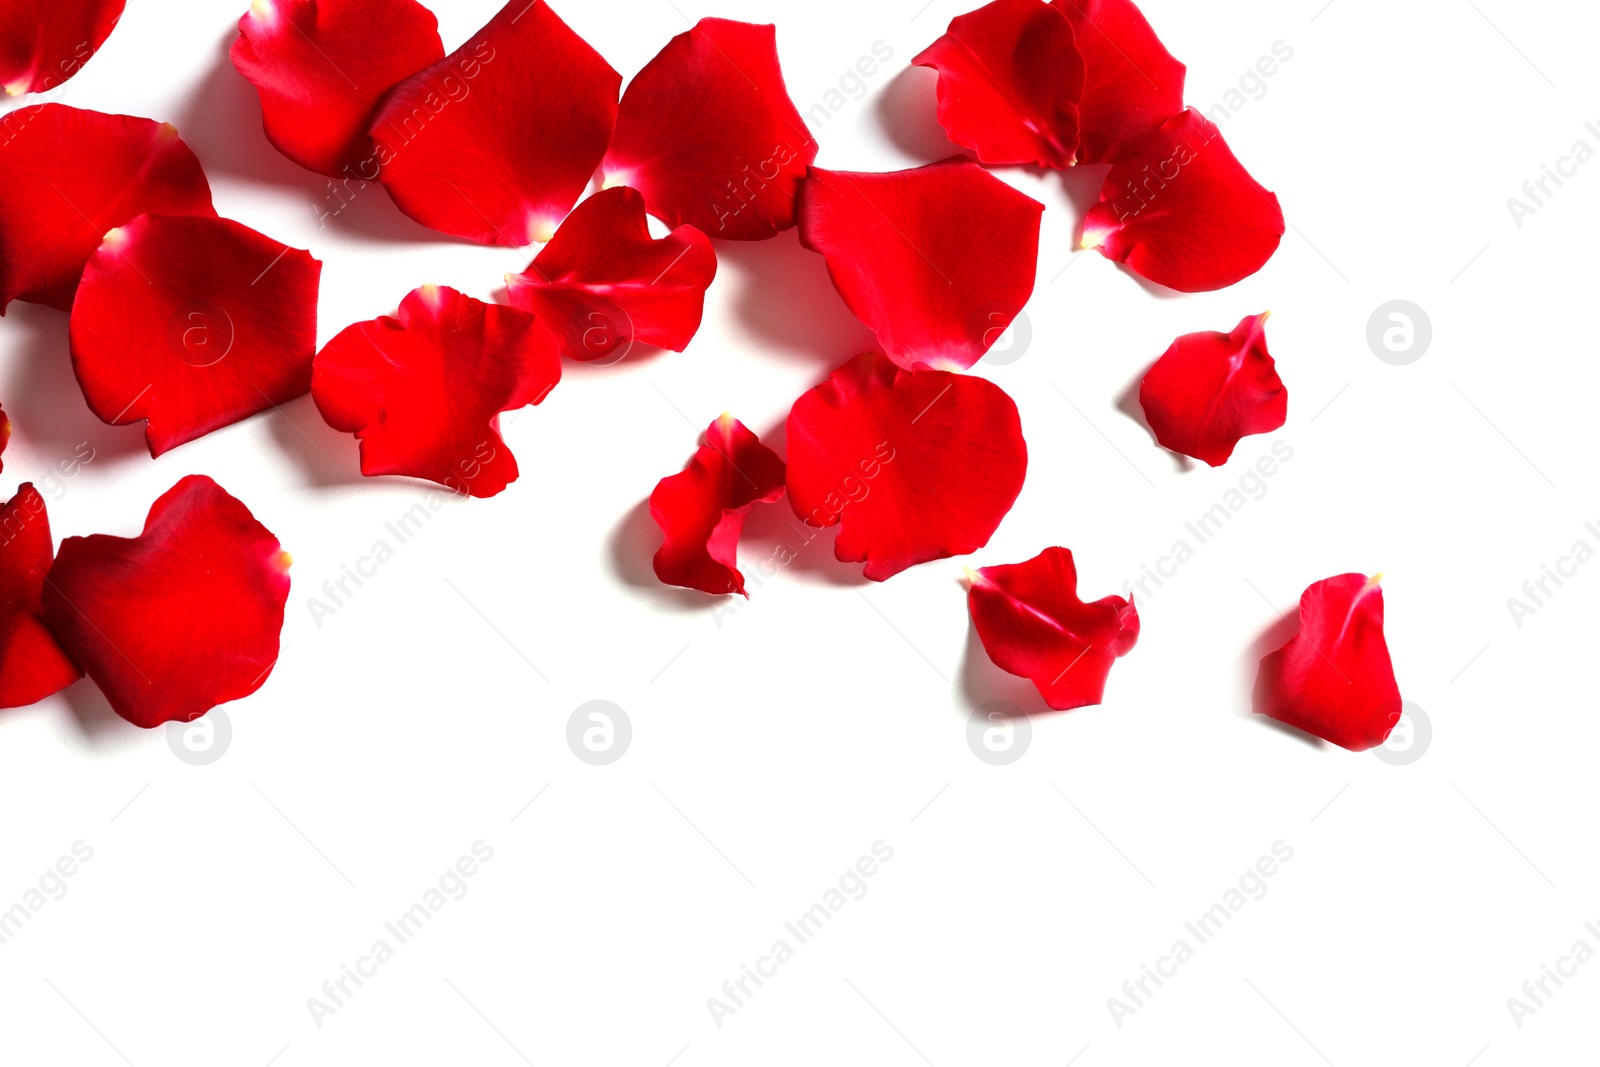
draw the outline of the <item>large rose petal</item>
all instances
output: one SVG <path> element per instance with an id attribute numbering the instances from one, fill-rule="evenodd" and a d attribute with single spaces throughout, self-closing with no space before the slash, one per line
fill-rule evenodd
<path id="1" fill-rule="evenodd" d="M 258 689 L 275 666 L 289 587 L 289 558 L 275 537 L 237 500 L 206 476 L 186 476 L 153 504 L 141 536 L 125 538 L 102 535 L 66 538 L 50 571 L 42 598 L 44 618 L 64 647 L 98 685 L 117 714 L 140 727 L 153 728 L 169 721 L 191 721 L 219 704 L 245 697 Z"/>
<path id="2" fill-rule="evenodd" d="M 250 10 L 239 21 L 240 34 L 229 52 L 234 66 L 260 94 L 266 136 L 279 151 L 299 165 L 330 176 L 368 180 L 376 176 L 369 163 L 375 151 L 367 132 L 378 103 L 393 85 L 444 58 L 435 16 L 415 0 L 253 0 Z"/>
<path id="3" fill-rule="evenodd" d="M 481 243 L 516 246 L 548 240 L 588 184 L 605 153 L 616 117 L 621 76 L 542 1 L 511 0 L 487 25 L 449 56 L 396 86 L 378 108 L 370 132 L 376 148 L 382 182 L 400 210 L 426 227 Z"/>
<path id="4" fill-rule="evenodd" d="M 1166 122 L 1132 159 L 1110 169 L 1097 203 L 1085 216 L 1082 247 L 1095 249 L 1153 282 L 1184 292 L 1210 291 L 1232 285 L 1260 269 L 1277 249 L 1286 227 L 1277 197 L 1255 181 L 1232 154 L 1217 127 L 1192 107 Z"/>
<path id="5" fill-rule="evenodd" d="M 1053 546 L 1027 562 L 969 570 L 970 588 L 967 604 L 980 641 L 993 662 L 1007 672 L 1031 680 L 1052 710 L 1066 710 L 1100 703 L 1113 662 L 1131 650 L 1139 637 L 1140 621 L 1133 602 L 1115 594 L 1087 604 L 1077 594 L 1077 576 L 1071 551 Z"/>
<path id="6" fill-rule="evenodd" d="M 700 326 L 705 292 L 716 274 L 717 258 L 706 235 L 685 224 L 659 240 L 650 238 L 643 197 L 635 189 L 619 187 L 604 190 L 581 202 L 522 274 L 506 276 L 511 304 L 535 313 L 561 340 L 564 354 L 578 360 L 593 360 L 627 352 L 634 340 L 681 352 Z"/>
<path id="7" fill-rule="evenodd" d="M 815 527 L 841 526 L 834 553 L 841 562 L 865 562 L 865 577 L 879 582 L 917 563 L 969 553 L 986 544 L 1020 492 L 1028 464 L 1016 405 L 1000 388 L 978 377 L 939 371 L 905 371 L 875 352 L 856 357 L 794 403 L 788 421 L 788 489 L 795 514 Z"/>
<path id="8" fill-rule="evenodd" d="M 999 339 L 1030 296 L 1035 284 L 1041 205 L 968 160 L 950 160 L 915 169 L 889 173 L 858 173 L 812 168 L 801 199 L 800 226 L 802 244 L 825 257 L 831 279 L 852 312 L 875 333 L 886 354 L 902 368 L 951 370 L 969 368 Z"/>
<path id="9" fill-rule="evenodd" d="M 153 456 L 307 392 L 315 346 L 320 263 L 304 250 L 294 249 L 234 221 L 214 217 L 147 214 L 109 232 L 86 266 L 69 327 L 74 368 L 91 410 L 106 423 L 120 425 L 146 420 L 146 442 Z"/>
<path id="10" fill-rule="evenodd" d="M 312 386 L 313 399 L 328 425 L 359 438 L 363 475 L 406 475 L 432 480 L 464 494 L 485 498 L 497 494 L 518 477 L 517 462 L 498 432 L 498 414 L 540 402 L 560 380 L 561 364 L 555 340 L 528 312 L 478 301 L 449 288 L 427 285 L 407 294 L 395 316 L 350 325 L 331 340 L 316 357 Z"/>
<path id="11" fill-rule="evenodd" d="M 70 310 L 83 268 L 108 230 L 125 224 L 144 212 L 215 216 L 210 189 L 198 160 L 169 124 L 129 116 L 101 114 L 54 103 L 22 108 L 0 119 L 0 305 L 0 315 L 13 298 Z"/>
<path id="12" fill-rule="evenodd" d="M 761 241 L 795 225 L 796 197 L 818 148 L 788 94 L 778 60 L 774 27 L 707 17 L 672 40 L 632 79 L 622 99 L 613 140 L 602 167 L 607 185 L 627 185 L 642 191 L 650 212 L 671 226 L 692 225 L 714 238 Z"/>
<path id="13" fill-rule="evenodd" d="M 1286 420 L 1287 392 L 1266 345 L 1265 323 L 1270 313 L 1245 318 L 1232 333 L 1202 332 L 1180 336 L 1145 374 L 1138 396 L 1145 415 L 1160 445 L 1219 467 L 1227 461 L 1242 436 L 1269 432 L 1282 426 Z"/>
<path id="14" fill-rule="evenodd" d="M 122 17 L 125 0 L 0 0 L 0 86 L 8 97 L 51 90 L 72 77 L 98 50 Z"/>
<path id="15" fill-rule="evenodd" d="M 665 537 L 652 562 L 660 581 L 717 595 L 735 593 L 747 596 L 743 576 L 736 566 L 737 543 L 747 514 L 754 504 L 775 502 L 785 491 L 785 463 L 739 421 L 725 414 L 707 428 L 705 442 L 682 472 L 660 480 L 650 498 L 650 513 Z"/>
<path id="16" fill-rule="evenodd" d="M 1087 73 L 1079 107 L 1080 163 L 1118 163 L 1134 158 L 1141 146 L 1163 123 L 1183 109 L 1184 65 L 1169 54 L 1132 0 L 1053 0 L 1053 6 L 1065 15 L 1074 28 L 1076 41 Z"/>
<path id="17" fill-rule="evenodd" d="M 9 502 L 0 508 L 0 709 L 29 705 L 73 683 L 82 673 L 47 629 L 40 615 L 40 598 L 54 555 L 46 503 L 31 483 L 24 483 Z"/>

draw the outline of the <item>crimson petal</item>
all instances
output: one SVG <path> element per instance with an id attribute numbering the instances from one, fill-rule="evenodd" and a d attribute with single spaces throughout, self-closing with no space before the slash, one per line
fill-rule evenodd
<path id="1" fill-rule="evenodd" d="M 1141 144 L 1167 120 L 1183 110 L 1184 65 L 1169 54 L 1132 0 L 1053 0 L 1053 6 L 1071 22 L 1087 74 L 1079 109 L 1080 163 L 1119 163 L 1135 157 Z"/>
<path id="2" fill-rule="evenodd" d="M 1244 318 L 1232 333 L 1202 332 L 1180 336 L 1145 374 L 1138 394 L 1145 416 L 1162 447 L 1199 459 L 1214 467 L 1224 465 L 1243 436 L 1270 432 L 1282 426 L 1286 420 L 1287 392 L 1267 348 L 1264 327 L 1270 313 Z"/>
<path id="3" fill-rule="evenodd" d="M 3 409 L 4 408 L 0 408 L 0 455 L 2 455 L 9 442 L 13 428 Z M 0 470 L 3 470 L 3 463 L 0 463 Z"/>
<path id="4" fill-rule="evenodd" d="M 0 708 L 29 705 L 69 685 L 83 674 L 54 638 L 40 617 L 42 592 L 53 561 L 53 548 L 46 503 L 31 483 L 24 483 L 9 502 L 0 508 Z"/>
<path id="5" fill-rule="evenodd" d="M 121 19 L 126 0 L 0 0 L 0 86 L 8 97 L 47 91 L 70 79 L 98 50 Z"/>

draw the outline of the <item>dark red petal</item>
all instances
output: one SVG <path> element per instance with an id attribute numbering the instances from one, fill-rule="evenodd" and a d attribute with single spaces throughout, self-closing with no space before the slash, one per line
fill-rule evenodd
<path id="1" fill-rule="evenodd" d="M 45 500 L 30 483 L 24 483 L 11 501 L 0 508 L 0 708 L 18 707 L 36 702 L 74 682 L 82 673 L 46 628 L 40 616 L 40 598 L 54 554 Z"/>
<path id="2" fill-rule="evenodd" d="M 605 151 L 616 117 L 621 76 L 542 1 L 513 0 L 450 56 L 396 86 L 380 106 L 371 126 L 383 183 L 402 211 L 426 227 L 482 243 L 516 246 L 547 240 L 590 182 Z"/>
<path id="3" fill-rule="evenodd" d="M 1287 392 L 1267 348 L 1264 325 L 1270 313 L 1244 318 L 1232 333 L 1202 332 L 1180 336 L 1146 373 L 1138 395 L 1147 421 L 1162 446 L 1219 467 L 1227 461 L 1242 436 L 1269 432 L 1282 426 L 1286 420 Z"/>
<path id="4" fill-rule="evenodd" d="M 74 368 L 91 410 L 105 422 L 119 426 L 146 419 L 145 436 L 153 456 L 307 392 L 315 346 L 320 261 L 236 222 L 214 217 L 145 214 L 112 231 L 88 261 L 72 312 L 70 336 Z"/>
<path id="5" fill-rule="evenodd" d="M 664 533 L 664 542 L 653 558 L 654 572 L 662 582 L 715 594 L 746 593 L 742 574 L 736 567 L 737 544 L 747 513 L 756 502 L 774 503 L 784 493 L 785 469 L 783 461 L 740 422 L 725 414 L 707 428 L 705 442 L 682 472 L 660 480 L 650 498 L 651 516 Z"/>
<path id="6" fill-rule="evenodd" d="M 1402 702 L 1383 632 L 1383 599 L 1378 576 L 1371 578 L 1354 573 L 1318 581 L 1301 595 L 1297 635 L 1278 650 L 1262 658 L 1254 692 L 1254 710 L 1355 752 L 1382 745 L 1401 715 Z"/>
<path id="7" fill-rule="evenodd" d="M 153 504 L 141 535 L 132 539 L 102 535 L 65 539 L 43 592 L 43 617 L 63 645 L 102 690 L 116 713 L 138 726 L 150 729 L 169 721 L 191 721 L 217 705 L 246 696 L 258 689 L 276 664 L 289 584 L 289 558 L 275 537 L 237 500 L 206 476 L 194 475 L 181 480 Z"/>
<path id="8" fill-rule="evenodd" d="M 1217 127 L 1192 107 L 1164 124 L 1132 160 L 1111 168 L 1097 203 L 1085 216 L 1082 243 L 1150 280 L 1184 292 L 1210 291 L 1232 285 L 1260 269 L 1277 249 L 1286 227 L 1277 198 L 1252 178 L 1230 151 Z"/>
<path id="9" fill-rule="evenodd" d="M 12 431 L 12 426 L 3 409 L 4 408 L 0 408 L 0 454 L 2 454 L 9 442 Z M 0 470 L 3 470 L 3 463 L 0 463 Z"/>
<path id="10" fill-rule="evenodd" d="M 606 189 L 581 202 L 522 274 L 506 276 L 511 304 L 534 313 L 561 341 L 564 354 L 578 360 L 601 359 L 621 350 L 624 356 L 635 340 L 681 352 L 700 326 L 705 292 L 717 272 L 717 260 L 708 238 L 691 226 L 681 226 L 659 241 L 650 238 L 642 194 L 629 187 Z"/>
<path id="11" fill-rule="evenodd" d="M 0 86 L 7 97 L 47 91 L 68 80 L 94 55 L 121 19 L 126 0 L 0 0 Z"/>
<path id="12" fill-rule="evenodd" d="M 979 9 L 952 19 L 946 33 L 911 61 L 938 70 L 937 117 L 951 140 L 973 151 L 981 162 L 993 164 L 1037 164 L 1060 169 L 1075 164 L 1078 141 L 1078 108 L 1084 85 L 1084 63 L 1076 45 L 1072 25 L 1059 11 L 1036 0 L 996 0 Z"/>
<path id="13" fill-rule="evenodd" d="M 1140 621 L 1132 600 L 1114 595 L 1087 604 L 1077 596 L 1077 576 L 1071 551 L 1053 546 L 1027 562 L 969 570 L 970 588 L 967 604 L 979 638 L 992 661 L 1003 670 L 1031 680 L 1052 710 L 1066 710 L 1100 703 L 1112 663 L 1132 649 L 1139 636 Z"/>
<path id="14" fill-rule="evenodd" d="M 83 268 L 108 231 L 146 212 L 215 216 L 210 189 L 199 162 L 171 125 L 135 117 L 97 113 L 55 103 L 22 108 L 0 119 L 0 267 L 0 315 L 14 298 L 70 310 Z"/>
<path id="15" fill-rule="evenodd" d="M 280 152 L 301 166 L 333 177 L 372 178 L 373 145 L 367 133 L 374 110 L 389 88 L 445 57 L 434 14 L 414 0 L 253 0 L 249 12 L 240 19 L 239 32 L 230 53 L 234 67 L 258 90 L 267 138 Z"/>
<path id="16" fill-rule="evenodd" d="M 824 255 L 833 283 L 855 315 L 873 331 L 887 355 L 902 368 L 951 370 L 969 368 L 999 339 L 1030 296 L 1035 282 L 1041 205 L 964 158 L 893 173 L 858 173 L 812 168 L 801 199 L 800 234 L 804 246 Z"/>
<path id="17" fill-rule="evenodd" d="M 353 324 L 334 337 L 316 357 L 311 389 L 316 406 L 331 427 L 359 438 L 363 475 L 406 475 L 432 480 L 463 494 L 486 498 L 500 492 L 519 475 L 516 460 L 499 434 L 498 414 L 540 402 L 560 380 L 561 363 L 554 338 L 528 312 L 475 300 L 450 288 L 428 285 L 409 293 L 401 304 L 397 315 Z"/>
<path id="18" fill-rule="evenodd" d="M 627 185 L 641 190 L 651 213 L 671 226 L 691 224 L 712 237 L 737 240 L 763 240 L 795 225 L 796 197 L 818 148 L 788 94 L 778 60 L 774 27 L 707 17 L 672 40 L 632 79 L 622 99 L 613 140 L 602 167 L 607 185 Z"/>
<path id="19" fill-rule="evenodd" d="M 841 526 L 834 553 L 841 562 L 866 562 L 865 577 L 879 582 L 917 563 L 973 552 L 987 543 L 1021 490 L 1028 462 L 1016 405 L 1000 388 L 978 377 L 939 371 L 905 371 L 877 353 L 866 353 L 836 369 L 828 380 L 797 399 L 788 419 L 788 490 L 795 513 L 814 527 Z"/>
<path id="20" fill-rule="evenodd" d="M 1118 163 L 1135 157 L 1140 145 L 1167 120 L 1183 110 L 1184 65 L 1169 54 L 1132 0 L 1053 0 L 1053 6 L 1065 15 L 1073 27 L 1086 72 L 1079 112 L 1079 163 Z"/>

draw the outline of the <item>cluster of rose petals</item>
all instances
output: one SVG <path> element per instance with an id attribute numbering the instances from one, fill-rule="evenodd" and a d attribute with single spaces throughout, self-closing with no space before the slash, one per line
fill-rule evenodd
<path id="1" fill-rule="evenodd" d="M 52 90 L 69 79 L 99 50 L 122 16 L 126 0 L 0 0 L 0 87 L 8 97 Z"/>
<path id="2" fill-rule="evenodd" d="M 31 483 L 24 483 L 14 497 L 0 509 L 0 708 L 29 705 L 69 685 L 83 674 L 57 641 L 41 618 L 41 598 L 54 556 L 46 502 Z"/>
<path id="3" fill-rule="evenodd" d="M 1226 463 L 1241 437 L 1278 430 L 1286 420 L 1287 392 L 1266 345 L 1265 324 L 1270 312 L 1245 318 L 1231 333 L 1203 332 L 1181 336 L 1146 373 L 1139 388 L 1139 400 L 1147 420 L 1161 446 L 1201 460 L 1214 467 Z"/>

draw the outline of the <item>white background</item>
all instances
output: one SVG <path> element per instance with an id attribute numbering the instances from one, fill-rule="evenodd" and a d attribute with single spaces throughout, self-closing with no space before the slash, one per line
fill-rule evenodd
<path id="1" fill-rule="evenodd" d="M 336 614 L 315 625 L 306 603 L 427 491 L 425 483 L 360 478 L 355 441 L 324 428 L 308 398 L 150 460 L 138 428 L 99 425 L 71 377 L 64 314 L 17 303 L 0 325 L 0 398 L 17 429 L 4 459 L 5 493 L 90 442 L 96 459 L 48 495 L 55 535 L 136 532 L 151 501 L 184 474 L 206 472 L 243 499 L 296 557 L 282 661 L 258 695 L 227 708 L 232 744 L 208 767 L 181 762 L 164 732 L 120 722 L 87 681 L 34 707 L 0 713 L 0 909 L 12 905 L 80 839 L 94 855 L 0 952 L 0 1055 L 6 1062 L 153 1065 L 402 1063 L 545 1064 L 1156 1064 L 1205 1060 L 1283 1065 L 1575 1063 L 1590 1057 L 1600 962 L 1583 967 L 1518 1028 L 1505 1003 L 1600 921 L 1600 868 L 1593 848 L 1597 562 L 1516 626 L 1505 601 L 1593 532 L 1594 241 L 1600 160 L 1585 167 L 1518 228 L 1505 201 L 1582 138 L 1600 149 L 1592 8 L 1488 1 L 1147 0 L 1147 15 L 1188 70 L 1188 101 L 1209 111 L 1280 40 L 1294 54 L 1222 128 L 1239 157 L 1282 201 L 1291 231 L 1264 271 L 1226 292 L 1182 297 L 1152 292 L 1073 239 L 1100 174 L 996 173 L 1046 204 L 1028 348 L 1012 363 L 976 367 L 1019 403 L 1032 458 L 1023 495 L 987 550 L 867 585 L 822 536 L 732 615 L 650 577 L 655 535 L 642 501 L 725 409 L 774 442 L 791 400 L 870 341 L 792 232 L 760 245 L 723 245 L 702 331 L 687 352 L 582 368 L 505 431 L 524 473 L 501 497 L 451 502 Z M 172 120 L 208 170 L 219 210 L 324 261 L 319 341 L 433 281 L 488 299 L 529 254 L 461 245 L 411 224 L 376 186 L 320 230 L 325 181 L 281 159 L 262 137 L 255 97 L 224 56 L 242 3 L 132 0 L 122 26 L 57 98 L 79 106 Z M 1039 706 L 1026 685 L 989 667 L 969 630 L 959 570 L 1071 547 L 1087 598 L 1121 591 L 1278 440 L 1294 458 L 1141 608 L 1143 638 L 1111 674 L 1105 706 L 1036 718 L 1023 758 L 996 768 L 968 749 L 968 712 L 992 698 Z M 558 12 L 628 76 L 702 13 L 775 23 L 791 96 L 808 112 L 881 40 L 894 58 L 815 132 L 823 167 L 895 170 L 952 153 L 933 120 L 931 73 L 904 67 L 966 3 L 893 1 L 559 3 Z M 1299 739 L 1248 714 L 1261 638 L 1311 581 L 1351 570 L 1386 572 L 1387 631 L 1402 691 L 1432 721 L 1431 747 L 1403 767 Z M 1126 410 L 1128 389 L 1174 337 L 1271 308 L 1270 343 L 1292 398 L 1283 431 L 1246 440 L 1225 469 L 1183 469 Z M 880 839 L 894 859 L 721 1028 L 706 1006 Z M 494 858 L 320 1028 L 306 1006 L 480 839 Z M 632 720 L 632 747 L 609 767 L 580 763 L 565 741 L 568 716 L 589 699 L 613 700 Z M 1409 367 L 1380 363 L 1364 336 L 1374 308 L 1400 297 L 1427 310 L 1433 346 Z M 1294 855 L 1207 945 L 1184 931 L 1280 840 Z M 1106 1002 L 1182 937 L 1196 956 L 1118 1027 Z M 478 0 L 440 5 L 446 48 L 460 44 L 497 6 Z M 742 559 L 758 563 L 787 530 L 785 505 L 752 518 Z"/>

